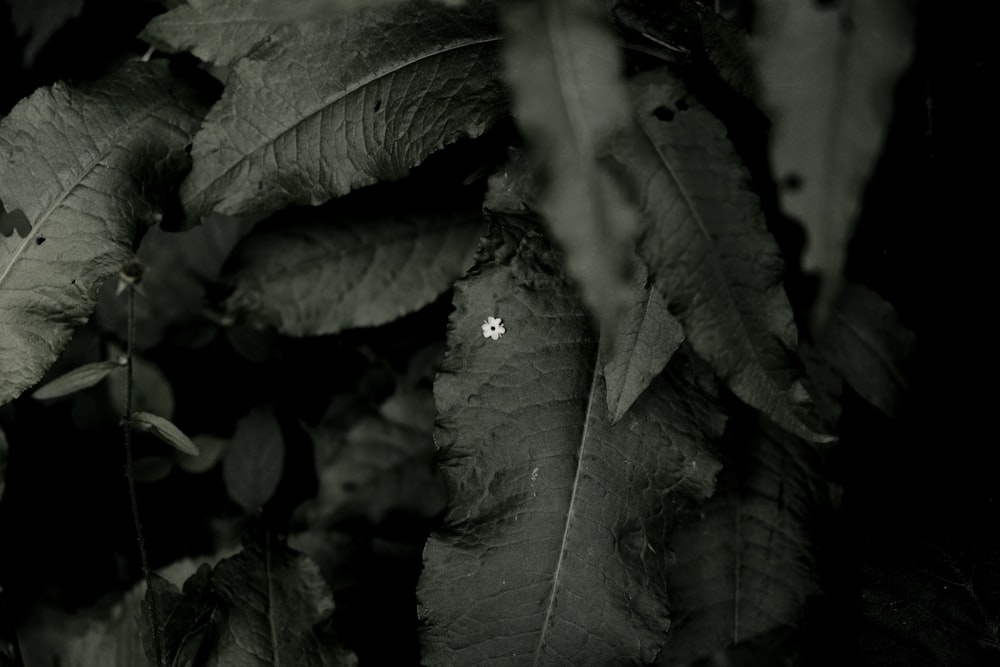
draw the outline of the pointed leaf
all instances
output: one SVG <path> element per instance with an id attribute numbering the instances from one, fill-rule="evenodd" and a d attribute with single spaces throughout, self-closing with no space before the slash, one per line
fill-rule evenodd
<path id="1" fill-rule="evenodd" d="M 118 361 L 105 361 L 87 364 L 77 368 L 43 385 L 34 391 L 30 396 L 39 400 L 50 399 L 68 395 L 95 385 L 100 382 L 115 370 L 124 369 L 123 364 Z"/>
<path id="2" fill-rule="evenodd" d="M 223 463 L 223 477 L 228 495 L 249 513 L 254 513 L 266 504 L 275 492 L 283 474 L 285 449 L 281 427 L 272 411 L 259 406 L 238 422 L 235 432 L 229 444 Z"/>
<path id="3" fill-rule="evenodd" d="M 639 262 L 639 269 L 633 284 L 632 301 L 621 322 L 611 350 L 607 354 L 604 371 L 607 390 L 608 408 L 612 424 L 617 423 L 654 378 L 661 373 L 684 339 L 683 329 L 669 312 L 665 301 L 657 288 L 648 282 L 647 270 Z"/>
<path id="4" fill-rule="evenodd" d="M 603 143 L 630 123 L 627 90 L 623 77 L 623 63 L 614 35 L 606 21 L 603 3 L 598 0 L 513 0 L 503 5 L 505 75 L 512 91 L 515 118 L 532 147 L 544 177 L 540 196 L 543 215 L 557 241 L 565 248 L 568 273 L 579 282 L 585 300 L 603 326 L 611 327 L 628 307 L 629 281 L 637 227 L 637 214 L 612 176 L 598 161 Z"/>
<path id="5" fill-rule="evenodd" d="M 152 597 L 148 590 L 143 600 L 138 623 L 144 651 L 150 665 L 157 665 L 153 636 L 153 622 L 149 612 L 150 601 L 155 598 L 164 664 L 173 667 L 194 667 L 203 663 L 207 650 L 217 639 L 212 617 L 216 610 L 216 601 L 212 598 L 211 579 L 211 566 L 204 564 L 184 583 L 183 592 L 175 585 L 157 574 L 152 575 Z"/>
<path id="6" fill-rule="evenodd" d="M 105 278 L 118 272 L 131 253 L 136 236 L 158 217 L 177 179 L 189 163 L 185 149 L 199 120 L 201 105 L 171 76 L 164 62 L 129 64 L 98 81 L 76 87 L 60 84 L 39 90 L 18 104 L 0 123 L 0 196 L 8 210 L 22 209 L 32 227 L 27 236 L 0 237 L 0 404 L 8 402 L 40 379 L 68 341 L 75 327 L 87 320 L 96 303 L 98 291 Z"/>
<path id="7" fill-rule="evenodd" d="M 860 209 L 861 198 L 883 144 L 891 114 L 895 84 L 910 63 L 914 47 L 914 4 L 911 0 L 863 0 L 829 3 L 776 0 L 762 4 L 757 17 L 759 67 L 763 96 L 773 119 L 771 155 L 777 179 L 787 185 L 781 192 L 781 205 L 787 214 L 803 222 L 808 236 L 802 267 L 819 272 L 825 283 L 825 300 L 835 295 L 854 223 Z M 830 303 L 820 303 L 821 310 L 829 307 Z"/>
<path id="8" fill-rule="evenodd" d="M 194 444 L 178 427 L 168 420 L 153 414 L 145 412 L 135 412 L 131 418 L 131 424 L 137 431 L 150 433 L 165 443 L 185 453 L 196 455 L 200 452 Z"/>
<path id="9" fill-rule="evenodd" d="M 819 475 L 820 459 L 815 447 L 784 432 L 762 419 L 760 428 L 745 441 L 733 442 L 734 460 L 724 459 L 725 467 L 719 477 L 716 494 L 680 529 L 670 547 L 676 555 L 676 567 L 671 580 L 672 609 L 678 620 L 671 626 L 667 644 L 656 663 L 662 665 L 686 664 L 724 648 L 764 634 L 782 626 L 799 627 L 806 598 L 820 590 L 810 527 L 828 502 L 826 481 Z"/>
<path id="10" fill-rule="evenodd" d="M 609 425 L 597 340 L 585 310 L 536 222 L 507 217 L 495 221 L 474 270 L 456 285 L 455 310 L 449 322 L 449 349 L 434 388 L 440 417 L 435 437 L 452 498 L 443 529 L 429 538 L 418 594 L 422 607 L 424 659 L 427 664 L 630 664 L 651 661 L 668 627 L 666 538 L 684 510 L 710 496 L 718 466 L 709 445 L 721 432 L 724 418 L 688 377 L 688 370 L 680 357 L 634 404 L 628 417 L 616 426 Z M 502 316 L 508 333 L 496 341 L 483 337 L 480 326 L 485 315 Z"/>
<path id="11" fill-rule="evenodd" d="M 326 211 L 322 218 L 301 216 L 290 223 L 279 221 L 249 235 L 235 249 L 222 281 L 236 288 L 224 306 L 229 313 L 256 326 L 272 326 L 285 335 L 299 336 L 332 334 L 351 328 L 381 325 L 415 311 L 436 299 L 470 265 L 477 240 L 483 230 L 482 214 L 478 207 L 460 209 L 422 204 L 377 210 L 370 213 Z"/>
<path id="12" fill-rule="evenodd" d="M 756 195 L 749 189 L 749 176 L 727 138 L 724 126 L 686 90 L 681 81 L 663 70 L 638 76 L 632 85 L 640 131 L 627 135 L 615 149 L 615 155 L 640 189 L 646 231 L 638 249 L 658 287 L 673 309 L 695 351 L 709 362 L 737 396 L 788 429 L 809 439 L 826 440 L 804 422 L 807 399 L 792 352 L 797 345 L 797 332 L 790 304 L 781 284 L 783 264 L 776 243 L 767 231 Z"/>
<path id="13" fill-rule="evenodd" d="M 193 144 L 194 166 L 181 190 L 191 225 L 211 211 L 233 214 L 273 212 L 290 204 L 317 204 L 378 181 L 399 179 L 431 153 L 463 137 L 477 136 L 506 111 L 506 92 L 496 77 L 498 40 L 491 7 L 478 2 L 453 10 L 434 3 L 410 0 L 399 5 L 374 8 L 325 22 L 287 26 L 276 32 L 270 42 L 236 64 L 221 100 L 212 108 Z"/>

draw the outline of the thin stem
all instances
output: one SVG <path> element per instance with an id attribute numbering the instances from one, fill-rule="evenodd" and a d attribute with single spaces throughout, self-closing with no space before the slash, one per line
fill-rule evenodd
<path id="1" fill-rule="evenodd" d="M 151 621 L 154 647 L 157 667 L 161 667 L 164 664 L 156 597 L 152 582 L 151 570 L 139 513 L 135 482 L 134 465 L 132 450 L 132 424 L 131 417 L 133 413 L 133 350 L 135 330 L 135 285 L 128 285 L 128 321 L 127 325 L 126 372 L 127 380 L 125 414 L 123 422 L 125 433 L 126 473 L 132 514 L 140 553 L 141 565 L 147 588 L 146 598 Z"/>

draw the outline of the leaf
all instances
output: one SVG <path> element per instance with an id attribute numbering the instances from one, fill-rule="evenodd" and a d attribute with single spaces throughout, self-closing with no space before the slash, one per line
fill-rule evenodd
<path id="1" fill-rule="evenodd" d="M 513 0 L 502 5 L 505 34 L 504 62 L 505 76 L 512 90 L 514 116 L 531 146 L 543 177 L 540 196 L 541 210 L 554 237 L 565 250 L 568 273 L 580 284 L 585 302 L 603 326 L 612 328 L 629 305 L 629 283 L 637 226 L 636 212 L 612 175 L 598 162 L 603 145 L 631 122 L 621 56 L 600 0 Z"/>
<path id="2" fill-rule="evenodd" d="M 7 466 L 9 447 L 6 436 L 2 428 L 0 428 L 0 501 L 2 501 L 5 490 L 5 478 Z"/>
<path id="3" fill-rule="evenodd" d="M 133 360 L 133 407 L 135 411 L 149 412 L 167 419 L 173 419 L 175 404 L 175 397 L 169 380 L 156 364 L 134 355 Z M 120 410 L 126 403 L 128 380 L 126 374 L 116 374 L 110 377 L 107 385 L 108 395 L 111 405 L 116 410 Z M 110 353 L 115 357 L 125 353 L 112 344 Z"/>
<path id="4" fill-rule="evenodd" d="M 33 398 L 40 400 L 50 399 L 68 395 L 95 385 L 104 379 L 115 370 L 123 369 L 124 365 L 116 360 L 85 364 L 43 385 L 37 389 L 31 394 Z"/>
<path id="5" fill-rule="evenodd" d="M 889 416 L 893 416 L 908 393 L 908 368 L 916 350 L 916 336 L 903 324 L 893 306 L 874 292 L 860 285 L 847 284 L 835 304 L 832 316 L 819 337 L 818 344 L 821 352 L 838 372 L 860 396 Z"/>
<path id="6" fill-rule="evenodd" d="M 198 455 L 198 449 L 190 439 L 175 425 L 167 419 L 145 412 L 134 412 L 131 417 L 131 424 L 137 431 L 149 433 L 169 445 L 183 452 L 194 455 Z"/>
<path id="7" fill-rule="evenodd" d="M 191 439 L 199 451 L 197 456 L 178 452 L 175 458 L 177 465 L 186 472 L 194 474 L 200 474 L 211 470 L 223 455 L 228 446 L 228 440 L 210 435 L 197 435 Z"/>
<path id="8" fill-rule="evenodd" d="M 635 77 L 632 88 L 640 130 L 622 137 L 613 153 L 639 189 L 645 229 L 639 248 L 657 287 L 666 298 L 696 352 L 707 360 L 736 395 L 789 430 L 810 440 L 830 440 L 805 422 L 809 402 L 792 352 L 797 344 L 797 332 L 790 305 L 781 283 L 783 267 L 778 247 L 766 228 L 757 196 L 749 189 L 749 176 L 727 138 L 724 126 L 687 91 L 679 79 L 663 70 Z"/>
<path id="9" fill-rule="evenodd" d="M 268 409 L 258 406 L 237 423 L 236 430 L 228 446 L 222 467 L 223 477 L 228 495 L 249 513 L 254 513 L 266 504 L 275 492 L 283 474 L 285 447 L 281 427 L 273 413 Z"/>
<path id="10" fill-rule="evenodd" d="M 626 419 L 612 427 L 608 421 L 597 339 L 585 309 L 560 269 L 559 260 L 535 222 L 513 216 L 495 216 L 475 268 L 455 286 L 454 313 L 449 320 L 448 351 L 434 388 L 439 415 L 435 436 L 451 499 L 443 528 L 429 538 L 424 556 L 425 566 L 419 586 L 425 664 L 629 664 L 651 661 L 664 640 L 668 622 L 666 539 L 685 509 L 709 497 L 719 465 L 709 449 L 725 423 L 709 398 L 693 385 L 681 356 L 637 400 Z M 496 341 L 482 337 L 480 324 L 489 313 L 504 317 L 508 333 Z"/>
<path id="11" fill-rule="evenodd" d="M 0 237 L 0 404 L 6 403 L 39 380 L 68 341 L 75 327 L 87 320 L 97 301 L 98 290 L 106 277 L 117 273 L 132 251 L 135 238 L 156 218 L 189 161 L 185 149 L 200 118 L 201 104 L 169 74 L 166 63 L 131 63 L 98 81 L 76 87 L 60 84 L 39 90 L 21 102 L 0 123 L 0 196 L 9 210 L 22 209 L 32 226 L 27 236 Z"/>
<path id="12" fill-rule="evenodd" d="M 230 214 L 269 213 L 291 204 L 317 204 L 378 181 L 399 179 L 431 153 L 463 137 L 476 137 L 506 112 L 506 93 L 496 74 L 498 39 L 490 6 L 475 2 L 456 10 L 414 0 L 397 5 L 375 8 L 324 22 L 286 26 L 274 34 L 272 40 L 235 65 L 221 100 L 211 110 L 193 144 L 194 166 L 181 191 L 191 225 L 211 211 Z"/>
<path id="13" fill-rule="evenodd" d="M 646 269 L 639 262 L 639 271 L 633 283 L 633 295 L 632 302 L 618 328 L 618 332 L 603 368 L 611 424 L 617 423 L 654 378 L 661 373 L 684 339 L 683 329 L 670 313 L 662 296 L 654 285 L 649 284 Z"/>
<path id="14" fill-rule="evenodd" d="M 819 311 L 822 316 L 836 292 L 853 226 L 860 209 L 862 195 L 881 151 L 892 110 L 894 86 L 911 62 L 914 48 L 914 4 L 909 0 L 858 0 L 854 2 L 824 3 L 777 0 L 762 4 L 757 16 L 757 55 L 764 99 L 774 121 L 771 144 L 771 158 L 778 181 L 787 184 L 780 193 L 782 209 L 804 225 L 808 234 L 802 268 L 818 271 L 824 283 Z"/>
<path id="15" fill-rule="evenodd" d="M 725 459 L 715 495 L 679 529 L 670 547 L 677 557 L 670 588 L 673 612 L 677 620 L 671 627 L 666 645 L 656 664 L 678 666 L 785 626 L 800 627 L 805 599 L 820 590 L 811 527 L 821 511 L 827 510 L 828 496 L 826 482 L 820 475 L 820 457 L 815 447 L 786 433 L 763 419 L 757 431 L 731 442 L 734 460 Z"/>
<path id="16" fill-rule="evenodd" d="M 151 598 L 156 602 L 156 618 L 159 623 L 164 665 L 192 667 L 203 664 L 207 652 L 218 639 L 212 616 L 216 610 L 216 601 L 212 598 L 211 577 L 212 568 L 208 564 L 204 564 L 184 583 L 183 592 L 175 585 L 157 574 L 152 575 L 152 598 L 148 590 L 144 598 L 138 623 L 144 651 L 150 665 L 158 665 L 153 636 L 153 622 L 149 612 Z"/>
<path id="17" fill-rule="evenodd" d="M 424 307 L 451 286 L 470 264 L 477 240 L 483 230 L 482 214 L 478 207 L 448 209 L 441 206 L 407 206 L 403 205 L 365 213 L 328 214 L 333 220 L 313 216 L 267 226 L 252 233 L 235 248 L 222 281 L 235 289 L 224 305 L 227 312 L 258 327 L 271 326 L 286 335 L 299 336 L 334 334 L 346 329 L 381 325 Z"/>
<path id="18" fill-rule="evenodd" d="M 11 19 L 18 37 L 30 36 L 24 48 L 23 57 L 23 64 L 26 69 L 30 68 L 38 54 L 45 46 L 53 35 L 69 21 L 79 16 L 84 6 L 84 0 L 48 0 L 42 3 L 35 0 L 8 0 L 11 14 Z"/>

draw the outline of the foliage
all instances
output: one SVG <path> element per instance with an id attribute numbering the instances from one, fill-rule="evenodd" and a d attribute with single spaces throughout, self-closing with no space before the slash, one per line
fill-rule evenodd
<path id="1" fill-rule="evenodd" d="M 997 659 L 996 543 L 940 528 L 954 518 L 981 527 L 944 488 L 940 451 L 915 445 L 924 429 L 979 442 L 942 409 L 970 390 L 935 380 L 953 351 L 951 324 L 923 302 L 928 285 L 949 279 L 944 265 L 926 280 L 927 252 L 951 231 L 936 230 L 924 249 L 894 213 L 911 179 L 925 171 L 953 189 L 952 161 L 938 163 L 931 90 L 943 80 L 924 55 L 932 10 L 917 3 L 651 0 L 301 0 L 179 0 L 145 4 L 102 54 L 50 63 L 55 46 L 102 19 L 96 0 L 53 3 L 49 10 L 9 0 L 11 46 L 0 54 L 18 71 L 0 131 L 0 664 L 130 665 L 576 664 L 883 664 L 984 664 Z M 903 513 L 911 492 L 935 533 L 902 539 L 906 553 L 871 537 Z M 990 479 L 975 447 L 958 456 L 953 481 Z M 969 483 L 963 497 L 991 509 L 992 493 Z M 121 477 L 123 426 L 128 487 Z"/>

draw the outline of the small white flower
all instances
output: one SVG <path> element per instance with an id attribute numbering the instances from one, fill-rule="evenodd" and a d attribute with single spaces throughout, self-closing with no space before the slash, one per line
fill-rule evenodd
<path id="1" fill-rule="evenodd" d="M 505 328 L 502 324 L 501 318 L 495 317 L 488 317 L 483 323 L 482 328 L 484 337 L 497 340 L 506 332 Z"/>

